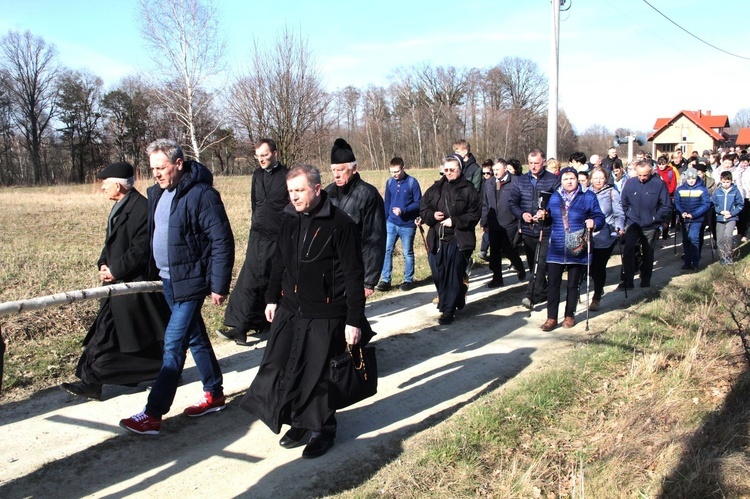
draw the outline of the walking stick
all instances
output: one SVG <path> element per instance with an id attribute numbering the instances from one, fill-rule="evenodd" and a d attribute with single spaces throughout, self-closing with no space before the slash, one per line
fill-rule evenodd
<path id="1" fill-rule="evenodd" d="M 680 214 L 676 214 L 675 223 L 674 245 L 674 253 L 675 257 L 677 254 L 677 238 L 678 228 L 682 231 L 681 224 L 681 216 Z M 673 209 L 673 217 L 675 217 L 674 207 Z"/>
<path id="2" fill-rule="evenodd" d="M 588 332 L 589 330 L 589 326 L 590 304 L 589 300 L 590 286 L 590 268 L 592 255 L 591 240 L 592 229 L 588 229 L 587 234 L 587 276 L 586 280 L 587 284 L 586 289 L 586 320 L 585 331 Z"/>
<path id="3" fill-rule="evenodd" d="M 543 191 L 539 193 L 538 202 L 539 209 L 543 210 L 539 239 L 535 252 L 534 265 L 534 270 L 531 274 L 531 295 L 529 313 L 530 318 L 535 305 L 534 300 L 534 294 L 535 282 L 538 272 L 538 268 L 540 253 L 540 249 L 542 244 L 544 231 L 544 223 L 546 216 L 546 207 L 552 194 L 552 192 Z"/>
<path id="4" fill-rule="evenodd" d="M 544 227 L 542 222 L 539 238 L 535 252 L 533 271 L 531 273 L 531 278 L 530 282 L 531 288 L 530 308 L 529 309 L 528 315 L 530 318 L 535 305 L 534 300 L 534 292 L 536 275 L 538 271 L 538 265 L 540 254 L 540 250 L 542 243 Z M 544 222 L 544 216 L 541 221 Z"/>
<path id="5" fill-rule="evenodd" d="M 623 283 L 624 283 L 624 256 L 622 240 L 622 239 L 619 233 L 617 238 L 621 257 L 621 275 Z M 626 300 L 628 297 L 627 286 L 625 283 L 623 286 L 625 292 L 625 296 Z"/>
<path id="6" fill-rule="evenodd" d="M 430 253 L 422 225 L 421 218 L 419 217 L 415 220 L 415 224 L 416 224 L 424 244 L 425 249 L 428 254 Z"/>
<path id="7" fill-rule="evenodd" d="M 712 263 L 716 262 L 715 261 L 714 244 L 714 230 L 710 227 L 709 226 L 710 237 L 710 241 L 709 241 L 711 252 L 712 259 Z"/>

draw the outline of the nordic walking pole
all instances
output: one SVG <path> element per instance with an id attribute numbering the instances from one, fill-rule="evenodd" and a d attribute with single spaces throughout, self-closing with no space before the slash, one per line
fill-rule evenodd
<path id="1" fill-rule="evenodd" d="M 673 218 L 676 215 L 675 222 L 674 246 L 674 254 L 676 257 L 677 253 L 677 238 L 678 228 L 682 231 L 681 225 L 680 214 L 676 214 L 675 213 L 673 207 Z"/>
<path id="2" fill-rule="evenodd" d="M 589 330 L 589 326 L 590 304 L 589 300 L 590 288 L 590 268 L 592 255 L 591 240 L 592 229 L 587 229 L 587 273 L 586 300 L 586 320 L 585 331 L 588 332 Z"/>
<path id="3" fill-rule="evenodd" d="M 617 239 L 618 241 L 621 259 L 621 274 L 624 270 L 624 256 L 622 240 L 622 239 L 619 233 Z M 625 296 L 626 300 L 628 298 L 627 287 L 628 286 L 624 285 Z"/>
<path id="4" fill-rule="evenodd" d="M 710 246 L 712 259 L 712 263 L 716 262 L 715 261 L 714 244 L 714 230 L 710 227 L 709 226 L 710 232 L 710 238 L 709 242 Z M 715 228 L 715 223 L 714 226 Z"/>
<path id="5" fill-rule="evenodd" d="M 540 249 L 542 244 L 544 227 L 542 222 L 542 226 L 540 230 L 540 234 L 535 253 L 533 271 L 529 273 L 531 273 L 531 278 L 530 282 L 531 288 L 530 308 L 529 309 L 528 316 L 531 317 L 532 312 L 534 308 L 534 291 L 535 285 L 536 275 L 538 271 L 538 266 L 540 254 Z M 544 222 L 544 216 L 541 221 Z"/>

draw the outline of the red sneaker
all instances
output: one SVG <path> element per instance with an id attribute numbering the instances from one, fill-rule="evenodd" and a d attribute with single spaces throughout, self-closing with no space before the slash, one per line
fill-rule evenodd
<path id="1" fill-rule="evenodd" d="M 203 397 L 195 404 L 185 409 L 184 414 L 191 417 L 199 417 L 209 413 L 221 411 L 225 408 L 225 399 L 224 395 L 215 398 L 210 392 L 205 392 Z"/>
<path id="2" fill-rule="evenodd" d="M 161 423 L 161 418 L 157 419 L 150 416 L 143 411 L 129 418 L 120 421 L 120 426 L 135 433 L 142 434 L 155 435 L 159 434 Z"/>

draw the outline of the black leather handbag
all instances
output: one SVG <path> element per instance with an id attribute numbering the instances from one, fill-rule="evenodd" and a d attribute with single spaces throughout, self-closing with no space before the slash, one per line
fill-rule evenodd
<path id="1" fill-rule="evenodd" d="M 347 345 L 346 351 L 330 360 L 330 366 L 329 407 L 333 409 L 341 409 L 356 403 L 377 393 L 377 384 L 378 374 L 377 369 L 376 350 L 374 346 L 363 347 L 359 344 L 353 346 Z"/>

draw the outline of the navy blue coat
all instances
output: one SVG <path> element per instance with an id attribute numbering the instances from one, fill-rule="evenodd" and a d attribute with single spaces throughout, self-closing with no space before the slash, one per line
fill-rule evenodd
<path id="1" fill-rule="evenodd" d="M 652 174 L 646 182 L 642 182 L 636 177 L 630 178 L 625 184 L 621 193 L 622 208 L 626 218 L 626 229 L 631 225 L 635 224 L 646 230 L 655 228 L 669 220 L 672 212 L 672 205 L 667 185 L 658 175 Z"/>
<path id="2" fill-rule="evenodd" d="M 202 300 L 212 292 L 221 295 L 228 295 L 231 280 L 235 254 L 233 233 L 219 194 L 212 186 L 214 175 L 199 162 L 185 161 L 184 173 L 176 188 L 176 193 L 171 206 L 168 231 L 168 255 L 170 275 L 175 301 Z M 154 213 L 159 200 L 164 191 L 158 184 L 148 188 L 149 214 L 149 238 L 153 252 Z"/>
<path id="3" fill-rule="evenodd" d="M 523 234 L 538 237 L 541 227 L 549 227 L 550 223 L 548 220 L 537 223 L 526 223 L 523 219 L 523 213 L 530 213 L 534 216 L 540 208 L 539 199 L 542 192 L 552 193 L 559 184 L 559 180 L 556 175 L 546 170 L 543 170 L 534 184 L 530 172 L 519 176 L 514 180 L 509 199 L 510 210 L 518 220 Z"/>
<path id="4" fill-rule="evenodd" d="M 577 257 L 570 255 L 565 249 L 565 227 L 562 212 L 563 198 L 556 189 L 550 199 L 548 206 L 549 218 L 552 222 L 547 259 L 547 263 L 568 264 L 576 264 L 583 265 L 587 264 L 588 253 L 586 252 Z M 605 217 L 601 210 L 596 194 L 590 189 L 585 191 L 580 191 L 575 195 L 568 211 L 568 223 L 571 233 L 585 228 L 585 219 L 594 219 L 594 231 L 601 230 L 605 225 Z"/>

